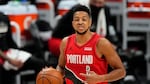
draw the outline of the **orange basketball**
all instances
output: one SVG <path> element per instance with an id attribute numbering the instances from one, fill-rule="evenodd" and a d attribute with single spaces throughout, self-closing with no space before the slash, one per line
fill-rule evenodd
<path id="1" fill-rule="evenodd" d="M 51 67 L 49 68 L 45 68 L 41 70 L 38 74 L 36 78 L 36 84 L 63 84 L 63 77 L 60 72 L 55 69 Z"/>

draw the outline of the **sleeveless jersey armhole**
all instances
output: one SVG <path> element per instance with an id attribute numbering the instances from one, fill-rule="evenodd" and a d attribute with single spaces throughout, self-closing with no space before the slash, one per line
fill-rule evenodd
<path id="1" fill-rule="evenodd" d="M 98 42 L 99 42 L 101 38 L 102 38 L 104 37 L 100 36 L 99 37 L 96 41 L 95 45 L 94 46 L 94 53 L 96 58 L 100 60 L 105 60 L 105 58 L 103 54 L 101 57 L 97 57 L 99 56 L 96 49 L 97 49 Z"/>
<path id="2" fill-rule="evenodd" d="M 63 54 L 66 55 L 66 51 L 67 51 L 69 44 L 69 42 L 72 36 L 73 38 L 74 34 L 73 34 L 69 36 L 68 35 L 66 45 L 64 49 L 64 51 L 65 53 Z M 65 55 L 65 58 L 66 60 L 66 56 Z"/>
<path id="3" fill-rule="evenodd" d="M 64 55 L 67 55 L 66 54 L 66 51 L 67 50 L 69 43 L 70 37 L 68 37 L 66 43 L 66 45 L 64 49 Z M 66 56 L 65 57 L 66 60 Z"/>

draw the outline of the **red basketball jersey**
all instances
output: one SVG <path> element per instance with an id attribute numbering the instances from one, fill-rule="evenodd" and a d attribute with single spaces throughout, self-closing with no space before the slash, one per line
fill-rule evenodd
<path id="1" fill-rule="evenodd" d="M 100 75 L 108 73 L 107 72 L 108 65 L 105 59 L 103 58 L 98 58 L 98 55 L 96 53 L 96 45 L 99 39 L 101 38 L 103 38 L 98 35 L 99 34 L 94 33 L 94 35 L 92 37 L 88 42 L 81 46 L 77 45 L 76 40 L 75 42 L 76 36 L 75 34 L 74 34 L 70 36 L 69 36 L 65 51 L 65 55 L 66 63 L 65 68 L 66 84 L 82 84 L 81 80 L 85 80 L 86 79 L 79 74 L 82 73 L 86 73 L 88 71 L 93 71 Z M 97 83 L 100 84 L 109 84 L 107 83 Z"/>

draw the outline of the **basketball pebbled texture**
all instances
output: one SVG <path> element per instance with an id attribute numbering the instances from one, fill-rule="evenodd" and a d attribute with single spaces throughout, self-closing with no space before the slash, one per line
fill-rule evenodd
<path id="1" fill-rule="evenodd" d="M 63 84 L 63 77 L 60 72 L 55 69 L 51 67 L 49 68 L 45 68 L 41 70 L 38 74 L 36 78 L 36 84 Z"/>

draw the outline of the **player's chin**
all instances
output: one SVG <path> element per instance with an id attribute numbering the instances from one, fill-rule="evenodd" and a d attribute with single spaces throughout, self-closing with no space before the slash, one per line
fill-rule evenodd
<path id="1" fill-rule="evenodd" d="M 85 31 L 76 31 L 77 34 L 82 35 L 86 33 Z"/>

